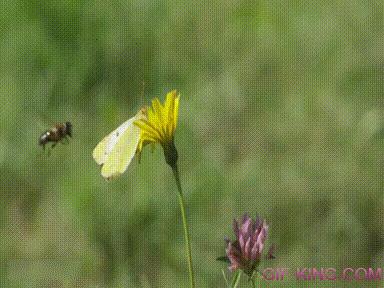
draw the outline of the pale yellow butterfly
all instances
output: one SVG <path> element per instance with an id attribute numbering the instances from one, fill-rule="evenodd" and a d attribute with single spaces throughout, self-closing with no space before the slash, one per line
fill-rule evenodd
<path id="1" fill-rule="evenodd" d="M 109 134 L 97 145 L 93 151 L 93 157 L 97 164 L 102 165 L 101 171 L 101 175 L 108 180 L 117 176 L 125 172 L 128 166 L 134 157 L 140 137 L 140 128 L 135 125 L 134 122 L 145 117 L 145 108 L 142 108 L 136 115 L 122 124 L 115 130 Z"/>

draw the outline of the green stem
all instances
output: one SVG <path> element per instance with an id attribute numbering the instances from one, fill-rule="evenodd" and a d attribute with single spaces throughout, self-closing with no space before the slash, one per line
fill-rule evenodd
<path id="1" fill-rule="evenodd" d="M 186 246 L 186 250 L 188 261 L 189 276 L 190 282 L 190 287 L 193 288 L 195 287 L 195 282 L 193 266 L 192 261 L 192 257 L 190 239 L 189 230 L 186 216 L 184 199 L 182 191 L 180 179 L 178 170 L 177 165 L 173 165 L 172 168 L 178 190 L 179 201 L 182 217 L 184 232 L 185 242 Z"/>
<path id="2" fill-rule="evenodd" d="M 254 288 L 256 288 L 255 280 L 253 276 L 250 280 L 251 280 L 252 286 Z"/>

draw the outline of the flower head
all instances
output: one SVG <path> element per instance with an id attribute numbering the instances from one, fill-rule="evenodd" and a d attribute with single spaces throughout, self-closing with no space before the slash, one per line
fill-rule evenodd
<path id="1" fill-rule="evenodd" d="M 267 238 L 268 226 L 264 220 L 257 217 L 255 221 L 245 214 L 241 222 L 234 220 L 233 223 L 233 229 L 236 237 L 235 241 L 226 240 L 227 244 L 226 250 L 226 254 L 230 263 L 229 270 L 233 271 L 240 269 L 250 277 L 256 269 L 260 261 L 264 247 L 264 244 Z"/>
<path id="2" fill-rule="evenodd" d="M 177 124 L 179 101 L 179 96 L 175 90 L 172 91 L 167 93 L 165 101 L 163 105 L 157 97 L 152 100 L 152 105 L 146 111 L 146 117 L 136 121 L 133 123 L 141 129 L 140 138 L 137 150 L 140 154 L 145 145 L 158 143 L 162 145 L 167 163 L 172 166 L 175 166 L 178 158 L 177 151 L 174 144 L 174 136 Z"/>

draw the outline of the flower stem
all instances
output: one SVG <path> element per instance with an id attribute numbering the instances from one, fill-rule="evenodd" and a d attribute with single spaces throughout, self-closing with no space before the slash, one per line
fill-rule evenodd
<path id="1" fill-rule="evenodd" d="M 253 276 L 250 280 L 251 280 L 252 286 L 254 288 L 256 288 L 255 280 Z"/>
<path id="2" fill-rule="evenodd" d="M 171 166 L 174 175 L 178 190 L 179 201 L 181 212 L 183 223 L 185 242 L 188 261 L 189 276 L 190 282 L 190 287 L 193 288 L 195 287 L 195 282 L 193 266 L 192 261 L 192 257 L 190 239 L 189 230 L 186 215 L 184 199 L 182 191 L 181 185 L 178 168 L 176 164 Z"/>

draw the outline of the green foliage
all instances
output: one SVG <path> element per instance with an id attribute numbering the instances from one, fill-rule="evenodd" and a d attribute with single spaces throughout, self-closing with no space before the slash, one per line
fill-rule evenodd
<path id="1" fill-rule="evenodd" d="M 232 237 L 231 222 L 245 212 L 265 218 L 270 226 L 269 244 L 276 243 L 276 259 L 263 265 L 275 267 L 381 267 L 383 262 L 383 133 L 383 6 L 381 1 L 316 1 L 309 3 L 294 1 L 125 1 L 39 1 L 5 0 L 0 5 L 0 230 L 0 287 L 187 287 L 188 281 L 181 219 L 172 172 L 164 161 L 161 149 L 145 150 L 140 165 L 135 160 L 123 177 L 107 184 L 92 158 L 92 150 L 103 137 L 137 112 L 141 105 L 142 82 L 146 83 L 144 103 L 155 96 L 163 98 L 170 89 L 178 89 L 181 93 L 179 124 L 176 135 L 182 184 L 186 199 L 198 287 L 219 287 L 224 284 L 220 270 L 227 265 L 215 259 L 225 253 L 224 235 Z M 40 134 L 55 123 L 67 121 L 73 122 L 73 137 L 68 145 L 57 145 L 50 156 L 44 155 L 37 143 Z M 244 276 L 239 287 L 249 287 Z M 357 287 L 362 283 L 348 283 Z"/>

